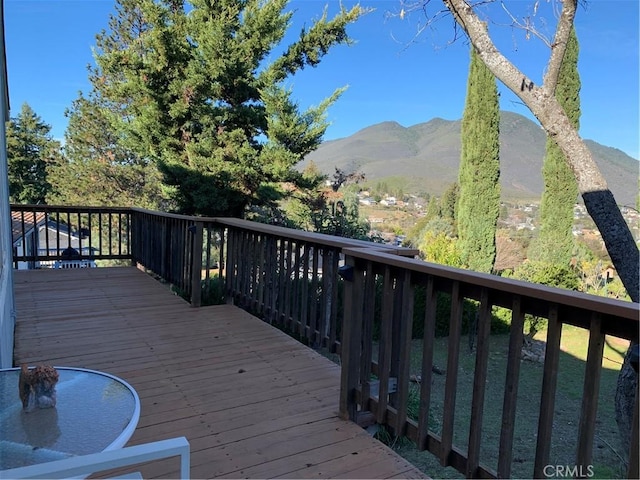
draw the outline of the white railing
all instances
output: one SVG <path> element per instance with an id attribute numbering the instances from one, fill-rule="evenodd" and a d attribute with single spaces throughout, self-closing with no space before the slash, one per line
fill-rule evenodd
<path id="1" fill-rule="evenodd" d="M 68 478 L 93 474 L 97 472 L 128 466 L 150 461 L 176 456 L 180 456 L 180 478 L 184 480 L 190 478 L 190 444 L 184 436 L 170 439 L 154 442 L 98 453 L 72 457 L 40 464 L 0 471 L 0 478 L 16 479 L 39 478 L 53 479 L 58 478 Z"/>

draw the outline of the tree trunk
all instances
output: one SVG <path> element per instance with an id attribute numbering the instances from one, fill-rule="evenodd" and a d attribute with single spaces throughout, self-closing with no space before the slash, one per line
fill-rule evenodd
<path id="1" fill-rule="evenodd" d="M 634 345 L 633 343 L 628 350 L 625 356 L 624 362 L 618 377 L 615 396 L 615 416 L 620 434 L 620 440 L 622 455 L 628 463 L 631 443 L 632 426 L 635 404 L 635 398 L 637 389 L 638 375 L 631 365 L 630 359 Z"/>

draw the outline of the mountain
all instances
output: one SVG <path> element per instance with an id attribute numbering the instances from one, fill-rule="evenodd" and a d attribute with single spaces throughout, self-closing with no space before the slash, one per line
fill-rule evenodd
<path id="1" fill-rule="evenodd" d="M 364 173 L 368 180 L 385 179 L 399 177 L 406 179 L 408 187 L 438 195 L 457 179 L 460 154 L 460 134 L 461 120 L 453 121 L 436 118 L 428 122 L 406 128 L 396 122 L 383 122 L 363 129 L 348 137 L 322 143 L 318 149 L 307 156 L 301 165 L 301 169 L 312 160 L 323 173 L 332 174 L 336 167 L 349 171 L 357 170 Z M 543 189 L 542 166 L 545 149 L 546 135 L 542 128 L 524 116 L 511 112 L 502 111 L 500 129 L 502 198 L 507 199 L 539 199 Z M 639 162 L 618 149 L 610 148 L 587 139 L 587 144 L 619 204 L 635 205 L 638 188 L 638 176 Z"/>

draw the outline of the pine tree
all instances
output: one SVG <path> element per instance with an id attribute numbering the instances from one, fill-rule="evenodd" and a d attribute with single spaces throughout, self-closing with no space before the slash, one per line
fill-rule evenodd
<path id="1" fill-rule="evenodd" d="M 112 128 L 106 107 L 98 104 L 95 98 L 86 98 L 81 94 L 73 103 L 71 109 L 66 112 L 69 122 L 65 136 L 64 157 L 50 168 L 48 177 L 54 189 L 47 198 L 49 203 L 79 205 L 108 206 L 134 206 L 153 209 L 166 209 L 166 205 L 162 193 L 160 174 L 155 165 L 144 158 L 140 158 L 130 150 L 120 145 L 117 134 Z"/>
<path id="2" fill-rule="evenodd" d="M 60 143 L 53 139 L 50 134 L 51 128 L 33 110 L 28 104 L 24 103 L 19 114 L 8 122 L 6 132 L 7 144 L 8 171 L 10 198 L 10 202 L 35 204 L 44 203 L 47 195 L 51 191 L 51 186 L 48 180 L 48 167 L 60 157 Z"/>
<path id="3" fill-rule="evenodd" d="M 573 208 L 578 195 L 578 189 L 574 174 L 569 167 L 562 152 L 552 139 L 548 138 L 546 144 L 546 152 L 543 165 L 544 190 L 541 202 L 539 236 L 533 241 L 528 253 L 529 260 L 560 265 L 565 267 L 569 267 L 574 247 L 573 228 Z M 576 33 L 574 28 L 570 35 L 558 80 L 556 97 L 575 127 L 579 128 L 580 108 L 580 100 L 579 95 L 581 84 L 577 65 L 579 49 Z"/>
<path id="4" fill-rule="evenodd" d="M 499 125 L 500 117 L 497 87 L 494 77 L 472 47 L 465 108 L 462 121 L 461 140 L 461 160 L 459 172 L 459 194 L 456 213 L 458 240 L 457 245 L 461 255 L 462 263 L 472 270 L 488 273 L 492 271 L 496 254 L 495 233 L 500 209 L 499 160 Z"/>
<path id="5" fill-rule="evenodd" d="M 279 55 L 273 50 L 280 46 L 292 16 L 292 12 L 284 12 L 287 0 L 192 0 L 188 2 L 180 0 L 118 0 L 117 15 L 111 19 L 109 31 L 98 36 L 95 68 L 90 75 L 95 94 L 115 112 L 113 123 L 123 146 L 157 165 L 172 193 L 179 210 L 185 213 L 242 216 L 249 205 L 272 204 L 287 192 L 279 187 L 282 182 L 299 183 L 302 175 L 292 167 L 318 146 L 326 129 L 325 110 L 343 93 L 341 88 L 317 106 L 301 113 L 284 81 L 304 67 L 317 65 L 333 45 L 350 42 L 345 28 L 366 12 L 360 7 L 344 10 L 330 20 L 326 13 L 312 25 L 301 32 L 300 37 Z"/>

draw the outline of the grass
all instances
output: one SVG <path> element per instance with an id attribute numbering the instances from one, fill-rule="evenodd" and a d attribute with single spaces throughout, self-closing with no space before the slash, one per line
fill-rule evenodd
<path id="1" fill-rule="evenodd" d="M 588 331 L 564 325 L 562 338 L 550 463 L 554 465 L 574 465 L 587 348 Z M 603 363 L 593 459 L 595 478 L 619 478 L 624 476 L 624 468 L 618 453 L 618 432 L 615 420 L 614 397 L 618 373 L 629 342 L 607 337 Z M 542 363 L 522 361 L 518 391 L 518 404 L 513 449 L 512 478 L 531 478 L 533 471 L 543 367 Z M 495 470 L 497 465 L 506 364 L 509 335 L 491 335 L 490 350 L 483 422 L 481 463 Z M 471 399 L 475 362 L 475 352 L 470 352 L 466 336 L 461 344 L 455 419 L 454 444 L 466 451 L 470 421 Z M 449 467 L 441 467 L 438 460 L 429 452 L 418 452 L 410 442 L 393 442 L 394 448 L 403 456 L 433 478 L 463 478 L 462 474 Z M 444 388 L 446 375 L 433 375 L 433 387 L 431 403 L 432 430 L 439 433 L 444 405 Z M 447 338 L 437 338 L 434 353 L 434 363 L 444 369 L 447 363 Z M 420 374 L 421 355 L 420 341 L 416 340 L 412 348 L 412 374 Z M 536 338 L 544 340 L 546 332 L 538 332 Z"/>

